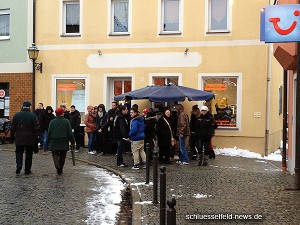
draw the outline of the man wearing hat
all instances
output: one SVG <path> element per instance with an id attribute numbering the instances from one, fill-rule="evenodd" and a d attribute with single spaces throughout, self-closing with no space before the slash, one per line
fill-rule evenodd
<path id="1" fill-rule="evenodd" d="M 25 101 L 23 104 L 22 110 L 14 115 L 12 122 L 11 133 L 15 140 L 16 150 L 16 174 L 20 174 L 20 172 L 23 166 L 23 154 L 25 151 L 25 174 L 31 174 L 32 160 L 33 153 L 38 143 L 38 139 L 40 135 L 40 127 L 38 119 L 36 115 L 30 111 L 31 104 L 29 101 Z"/>
<path id="2" fill-rule="evenodd" d="M 203 106 L 199 109 L 201 113 L 197 120 L 196 127 L 196 132 L 198 135 L 198 148 L 199 158 L 200 160 L 198 164 L 200 166 L 206 166 L 208 165 L 209 149 L 210 142 L 213 135 L 214 134 L 215 126 L 214 118 L 208 112 L 209 110 L 207 106 Z"/>
<path id="3" fill-rule="evenodd" d="M 56 118 L 50 122 L 48 130 L 48 136 L 49 150 L 52 151 L 52 155 L 55 167 L 58 175 L 62 174 L 66 156 L 66 154 L 69 149 L 69 142 L 71 142 L 72 147 L 75 147 L 75 142 L 71 127 L 69 120 L 65 119 L 64 116 L 64 109 L 62 108 L 58 108 L 55 110 L 56 116 Z"/>

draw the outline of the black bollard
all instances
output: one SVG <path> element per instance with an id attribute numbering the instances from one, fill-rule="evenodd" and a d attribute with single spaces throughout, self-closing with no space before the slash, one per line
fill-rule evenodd
<path id="1" fill-rule="evenodd" d="M 160 174 L 160 225 L 165 225 L 166 213 L 166 175 L 165 170 L 166 172 L 166 168 L 165 166 L 161 166 L 160 169 L 161 173 Z"/>
<path id="2" fill-rule="evenodd" d="M 158 204 L 158 192 L 157 194 L 158 190 L 158 151 L 155 150 L 154 152 L 153 159 L 153 204 Z"/>
<path id="3" fill-rule="evenodd" d="M 167 225 L 176 225 L 176 209 L 174 208 L 176 204 L 176 199 L 174 198 L 172 198 L 167 201 L 167 205 L 170 207 L 167 209 Z"/>
<path id="4" fill-rule="evenodd" d="M 146 143 L 146 182 L 144 183 L 149 184 L 150 176 L 150 158 L 151 152 L 150 147 L 150 143 Z"/>

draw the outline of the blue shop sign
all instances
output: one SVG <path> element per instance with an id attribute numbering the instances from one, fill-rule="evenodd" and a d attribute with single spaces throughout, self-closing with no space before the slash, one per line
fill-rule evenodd
<path id="1" fill-rule="evenodd" d="M 264 16 L 261 14 L 261 21 L 265 16 L 264 24 L 265 27 L 264 32 L 264 38 L 266 43 L 290 42 L 300 42 L 300 4 L 288 4 L 286 5 L 279 5 L 267 6 L 264 11 Z M 263 25 L 262 20 L 260 25 Z"/>

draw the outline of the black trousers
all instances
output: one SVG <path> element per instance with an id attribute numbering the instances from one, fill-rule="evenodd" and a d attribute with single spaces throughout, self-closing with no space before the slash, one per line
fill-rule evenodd
<path id="1" fill-rule="evenodd" d="M 164 163 L 166 162 L 170 162 L 170 150 L 171 152 L 170 146 L 159 146 L 159 161 Z"/>
<path id="2" fill-rule="evenodd" d="M 124 153 L 128 142 L 124 140 L 118 140 L 117 144 L 118 142 L 117 157 L 117 166 L 119 166 L 123 164 L 124 163 L 123 160 L 123 155 Z"/>
<path id="3" fill-rule="evenodd" d="M 196 145 L 197 143 L 197 139 L 198 139 L 196 134 L 195 133 L 191 133 L 190 140 L 190 148 L 192 151 L 193 155 L 197 155 Z"/>
<path id="4" fill-rule="evenodd" d="M 98 153 L 103 152 L 105 154 L 109 153 L 108 152 L 109 141 L 108 138 L 108 133 L 106 131 L 102 131 L 101 133 L 97 132 L 96 143 L 96 149 Z"/>
<path id="5" fill-rule="evenodd" d="M 81 144 L 82 140 L 81 142 L 82 138 L 82 133 L 79 132 L 81 131 L 76 131 L 76 129 L 73 133 L 74 138 L 76 143 L 76 150 L 79 150 L 82 143 Z"/>
<path id="6" fill-rule="evenodd" d="M 25 145 L 17 145 L 16 148 L 16 167 L 18 168 L 22 168 L 23 162 L 23 154 L 25 151 L 25 172 L 29 172 L 31 171 L 32 163 L 33 150 L 33 146 Z"/>
<path id="7" fill-rule="evenodd" d="M 68 151 L 64 151 L 62 150 L 60 151 L 52 151 L 52 155 L 54 164 L 56 169 L 64 170 L 63 169 L 65 163 L 65 160 L 67 152 Z"/>
<path id="8" fill-rule="evenodd" d="M 210 153 L 209 145 L 210 145 L 211 138 L 203 139 L 199 138 L 201 139 L 198 139 L 198 152 L 199 154 L 203 154 L 204 151 L 204 155 L 209 155 Z"/>

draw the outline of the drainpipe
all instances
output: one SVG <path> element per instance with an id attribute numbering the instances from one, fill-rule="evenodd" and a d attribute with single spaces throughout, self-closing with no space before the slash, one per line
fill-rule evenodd
<path id="1" fill-rule="evenodd" d="M 267 71 L 267 84 L 266 103 L 266 117 L 265 128 L 266 126 L 265 135 L 265 142 L 264 151 L 265 149 L 264 155 L 266 156 L 268 155 L 269 145 L 269 138 L 270 120 L 270 97 L 271 91 L 270 87 L 271 83 L 271 66 L 272 58 L 273 54 L 271 50 L 271 44 L 268 44 L 268 52 Z M 270 0 L 269 3 L 269 5 L 273 5 L 277 4 L 277 2 L 276 0 L 274 1 Z"/>
<path id="2" fill-rule="evenodd" d="M 295 149 L 295 188 L 296 190 L 300 190 L 300 137 L 299 139 L 300 135 L 300 42 L 298 42 L 297 45 L 297 74 L 296 93 L 296 122 Z M 300 4 L 300 0 L 298 0 L 298 4 Z"/>
<path id="3" fill-rule="evenodd" d="M 36 78 L 35 61 L 36 60 L 32 60 L 32 75 L 33 73 L 32 78 L 32 108 L 34 111 L 35 107 L 35 88 L 36 84 L 35 82 Z M 36 0 L 33 0 L 33 25 L 32 30 L 33 28 L 33 33 L 32 42 L 35 43 L 35 35 L 36 31 L 35 31 L 36 26 L 35 22 L 36 24 Z"/>
<path id="4" fill-rule="evenodd" d="M 271 44 L 268 44 L 268 54 L 267 71 L 267 85 L 266 102 L 266 121 L 265 128 L 266 126 L 265 135 L 265 145 L 264 149 L 265 149 L 264 155 L 266 156 L 268 155 L 269 145 L 269 138 L 270 120 L 270 95 L 271 89 L 270 91 L 271 75 L 271 59 L 273 54 L 271 50 Z"/>
<path id="5" fill-rule="evenodd" d="M 282 171 L 285 173 L 287 171 L 286 158 L 286 152 L 287 134 L 287 79 L 288 71 L 286 70 L 284 70 L 283 78 L 283 92 L 284 90 L 283 97 L 283 134 L 283 140 L 282 157 Z"/>

